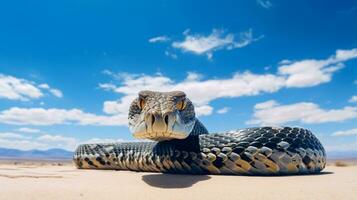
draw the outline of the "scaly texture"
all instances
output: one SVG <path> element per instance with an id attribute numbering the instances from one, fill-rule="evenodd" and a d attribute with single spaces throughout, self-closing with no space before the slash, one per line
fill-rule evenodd
<path id="1" fill-rule="evenodd" d="M 324 149 L 318 140 L 310 131 L 300 128 L 291 128 L 287 127 L 283 128 L 263 127 L 261 128 L 252 128 L 239 130 L 234 132 L 211 134 L 194 135 L 182 140 L 176 140 L 157 142 L 140 142 L 105 144 L 88 144 L 80 145 L 77 149 L 74 156 L 74 162 L 78 168 L 87 169 L 108 169 L 142 171 L 151 172 L 175 173 L 198 174 L 220 174 L 265 175 L 308 174 L 317 173 L 324 169 L 326 162 L 326 155 Z M 196 126 L 195 130 L 203 127 Z"/>

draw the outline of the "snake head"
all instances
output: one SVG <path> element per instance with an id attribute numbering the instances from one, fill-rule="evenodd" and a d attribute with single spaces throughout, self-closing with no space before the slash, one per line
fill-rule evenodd
<path id="1" fill-rule="evenodd" d="M 191 101 L 187 98 L 185 93 L 180 91 L 167 92 L 145 91 L 141 91 L 136 99 L 131 104 L 129 111 L 129 127 L 135 138 L 148 139 L 159 141 L 178 139 L 183 139 L 189 136 L 196 122 L 194 107 Z"/>

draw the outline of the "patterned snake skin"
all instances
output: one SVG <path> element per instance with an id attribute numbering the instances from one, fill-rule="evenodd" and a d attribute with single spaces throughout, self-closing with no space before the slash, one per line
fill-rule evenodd
<path id="1" fill-rule="evenodd" d="M 100 144 L 84 144 L 79 146 L 74 155 L 74 161 L 77 167 L 81 169 L 108 169 L 171 173 L 198 174 L 255 175 L 279 175 L 308 174 L 317 173 L 324 169 L 326 162 L 326 154 L 324 148 L 318 140 L 310 131 L 301 128 L 279 127 L 270 127 L 252 128 L 244 129 L 232 132 L 222 133 L 206 134 L 206 128 L 197 120 L 188 136 L 184 139 L 161 140 L 162 136 L 155 138 L 159 141 L 151 142 L 138 142 L 122 143 Z M 130 112 L 134 111 L 133 105 L 137 105 L 136 99 L 131 107 Z M 155 139 L 151 134 L 144 137 L 146 138 Z M 134 114 L 130 113 L 129 119 Z"/>

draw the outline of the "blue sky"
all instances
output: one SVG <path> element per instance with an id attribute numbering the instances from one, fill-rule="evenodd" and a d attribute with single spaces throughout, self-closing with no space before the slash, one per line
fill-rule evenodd
<path id="1" fill-rule="evenodd" d="M 276 0 L 240 1 L 152 1 L 132 1 L 128 2 L 63 0 L 58 2 L 48 1 L 11 1 L 1 4 L 0 13 L 0 147 L 27 149 L 45 149 L 54 147 L 73 149 L 78 143 L 123 140 L 133 140 L 126 125 L 127 106 L 138 90 L 144 89 L 163 90 L 181 89 L 185 91 L 195 104 L 200 118 L 211 132 L 230 130 L 252 126 L 275 125 L 301 126 L 311 129 L 321 140 L 329 151 L 344 151 L 357 150 L 357 23 L 357 1 L 280 1 Z"/>

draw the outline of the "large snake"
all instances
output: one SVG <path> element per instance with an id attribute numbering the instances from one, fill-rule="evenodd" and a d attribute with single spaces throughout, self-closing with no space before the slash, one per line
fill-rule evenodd
<path id="1" fill-rule="evenodd" d="M 208 134 L 207 130 L 195 116 L 194 107 L 192 103 L 183 92 L 164 92 L 142 91 L 132 103 L 129 110 L 129 127 L 134 136 L 138 138 L 154 140 L 153 142 L 129 142 L 119 143 L 85 144 L 80 145 L 74 153 L 74 162 L 79 169 L 104 169 L 127 170 L 147 172 L 178 173 L 192 174 L 267 175 L 306 174 L 319 173 L 326 166 L 326 153 L 318 139 L 308 130 L 302 128 L 278 127 L 272 127 L 250 128 L 222 133 L 216 133 Z"/>

